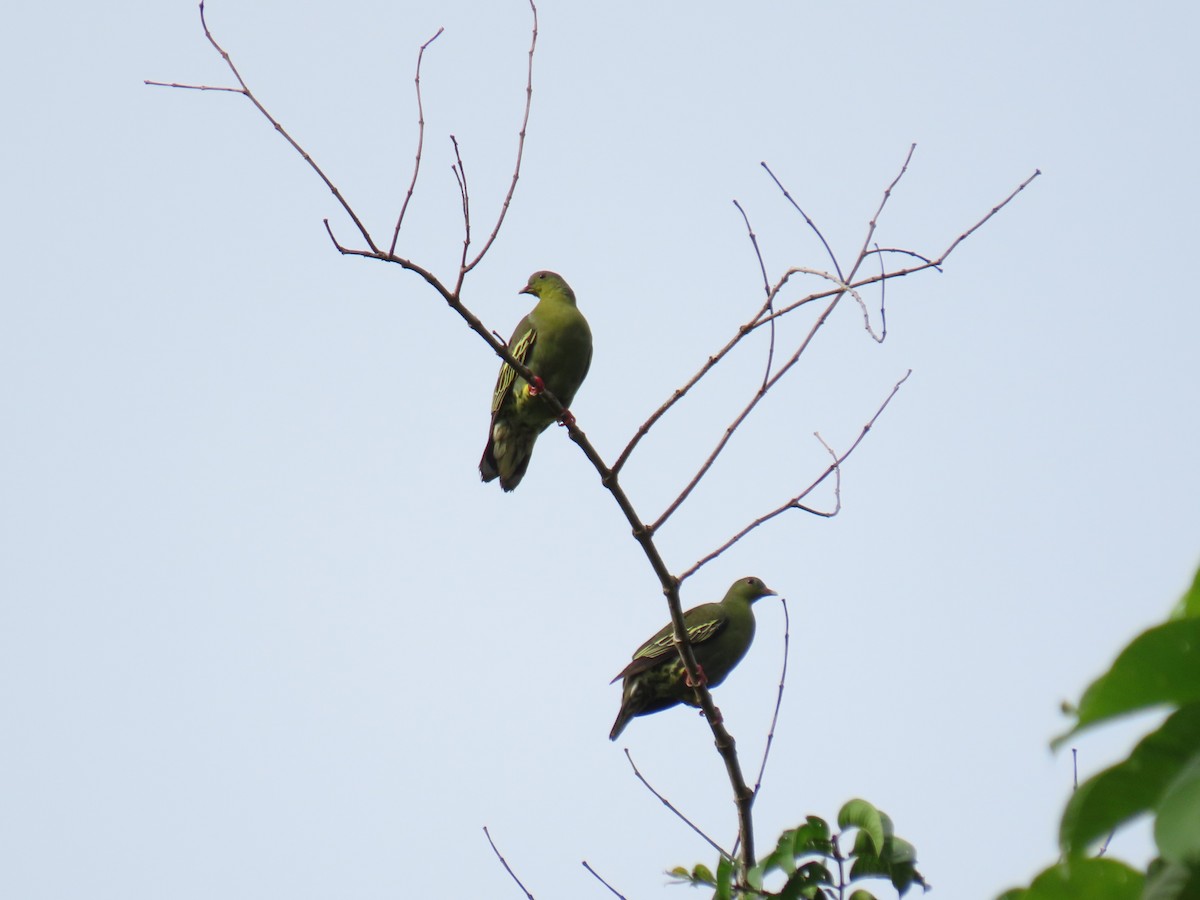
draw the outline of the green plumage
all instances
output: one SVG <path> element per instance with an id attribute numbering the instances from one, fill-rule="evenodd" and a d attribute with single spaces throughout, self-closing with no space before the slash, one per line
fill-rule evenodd
<path id="1" fill-rule="evenodd" d="M 746 654 L 753 640 L 756 625 L 751 605 L 762 596 L 775 595 L 758 577 L 747 577 L 734 582 L 721 602 L 702 604 L 684 613 L 684 621 L 696 659 L 702 670 L 708 687 L 718 686 Z M 610 740 L 616 740 L 632 718 L 660 711 L 679 704 L 696 705 L 694 690 L 686 684 L 686 672 L 674 643 L 672 625 L 668 624 L 639 648 L 628 665 L 612 680 L 624 679 L 621 707 L 610 733 Z"/>
<path id="2" fill-rule="evenodd" d="M 542 379 L 545 386 L 565 407 L 569 406 L 588 372 L 592 355 L 592 338 L 588 323 L 577 307 L 573 291 L 558 274 L 541 270 L 533 275 L 520 293 L 532 294 L 539 300 L 531 312 L 520 321 L 508 344 L 513 355 Z M 505 362 L 501 367 L 493 395 L 488 440 L 479 467 L 484 483 L 498 478 L 504 491 L 515 490 L 525 474 L 536 438 L 557 418 L 541 396 L 531 396 L 529 384 Z"/>

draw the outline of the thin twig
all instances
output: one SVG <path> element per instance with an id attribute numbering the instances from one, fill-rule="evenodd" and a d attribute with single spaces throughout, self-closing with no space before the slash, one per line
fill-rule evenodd
<path id="1" fill-rule="evenodd" d="M 498 235 L 514 195 L 520 172 L 532 100 L 532 80 L 534 55 L 538 34 L 538 12 L 533 0 L 529 3 L 533 17 L 533 22 L 531 42 L 528 53 L 526 100 L 524 113 L 520 130 L 515 165 L 509 188 L 503 202 L 495 225 L 483 246 L 472 260 L 462 266 L 456 288 L 456 292 L 461 285 L 465 275 L 479 263 L 491 247 Z"/>
<path id="2" fill-rule="evenodd" d="M 761 787 L 770 752 L 772 747 L 784 693 L 786 682 L 789 658 L 790 632 L 790 618 L 786 598 L 781 598 L 781 602 L 785 620 L 783 656 L 783 660 L 775 707 L 773 713 L 765 745 L 763 756 L 753 790 L 756 795 Z"/>
<path id="3" fill-rule="evenodd" d="M 776 176 L 765 161 L 759 163 L 768 174 L 789 202 L 801 215 L 820 240 L 835 268 L 838 273 L 839 280 L 843 280 L 841 270 L 837 258 L 823 234 L 816 224 L 798 204 Z"/>
<path id="4" fill-rule="evenodd" d="M 879 335 L 876 339 L 877 343 L 882 344 L 886 338 L 887 334 L 886 313 L 886 288 L 887 280 L 883 278 L 880 282 L 880 310 L 881 330 Z M 879 252 L 878 244 L 875 244 L 875 251 L 879 256 L 882 274 L 884 269 L 882 256 Z M 869 317 L 866 328 L 873 338 L 875 337 L 874 333 L 870 328 Z"/>
<path id="5" fill-rule="evenodd" d="M 916 253 L 889 248 L 879 252 L 903 253 L 922 260 L 924 264 L 891 271 L 885 274 L 869 276 L 856 281 L 852 277 L 847 280 L 847 288 L 861 288 L 888 279 L 896 279 L 932 268 L 939 271 L 947 258 L 960 244 L 978 230 L 1011 202 L 1041 174 L 1041 170 L 1037 169 L 1017 186 L 1014 190 L 984 216 L 951 242 L 945 250 L 936 258 L 930 259 Z M 817 299 L 830 296 L 837 292 L 835 288 L 805 298 L 775 311 L 771 316 L 783 316 L 798 307 Z M 752 327 L 758 327 L 765 323 L 765 318 Z"/>
<path id="6" fill-rule="evenodd" d="M 464 226 L 464 237 L 462 255 L 460 265 L 460 271 L 464 270 L 471 239 L 470 205 L 466 174 L 459 147 L 456 137 L 452 134 L 450 138 L 452 142 L 456 161 L 452 168 L 460 191 Z"/>
<path id="7" fill-rule="evenodd" d="M 753 790 L 756 796 L 760 790 L 770 752 L 772 747 L 786 682 L 789 654 L 790 632 L 790 621 L 786 598 L 781 598 L 785 620 L 783 661 L 776 701 L 769 729 L 759 770 Z M 736 854 L 740 842 L 740 835 L 733 847 Z"/>
<path id="8" fill-rule="evenodd" d="M 416 67 L 416 72 L 414 81 L 418 112 L 418 139 L 413 172 L 411 180 L 395 225 L 392 241 L 389 247 L 388 254 L 393 255 L 397 246 L 399 234 L 410 201 L 414 192 L 419 173 L 423 150 L 423 141 L 425 126 L 420 80 L 421 68 L 424 51 L 444 32 L 444 27 L 440 27 L 433 36 L 420 46 Z"/>
<path id="9" fill-rule="evenodd" d="M 758 389 L 747 404 L 726 429 L 714 448 L 686 486 L 651 525 L 652 531 L 657 532 L 668 519 L 683 503 L 711 468 L 732 437 L 774 385 L 797 363 L 819 330 L 833 313 L 845 291 L 840 291 L 818 317 L 799 346 L 786 363 L 766 383 Z"/>
<path id="10" fill-rule="evenodd" d="M 224 61 L 240 86 L 240 90 L 226 89 L 244 95 L 272 125 L 276 130 L 303 158 L 328 188 L 353 222 L 366 243 L 376 255 L 383 256 L 376 246 L 369 232 L 340 191 L 315 161 L 260 102 L 250 89 L 240 74 L 230 55 L 214 38 L 207 24 L 203 0 L 200 1 L 199 12 L 205 36 Z M 195 85 L 193 89 L 204 89 Z"/>
<path id="11" fill-rule="evenodd" d="M 734 859 L 734 855 L 726 851 L 686 816 L 665 797 L 652 786 L 637 768 L 627 747 L 624 752 L 636 777 L 656 798 L 699 836 L 725 858 Z"/>
<path id="12" fill-rule="evenodd" d="M 802 343 L 786 364 L 760 388 L 728 427 L 708 457 L 680 493 L 650 526 L 653 533 L 658 531 L 687 498 L 711 468 L 728 443 L 732 436 L 770 389 L 799 360 L 818 330 L 822 327 L 845 294 L 858 286 L 850 284 L 868 255 L 869 244 L 865 243 L 847 277 L 843 278 L 835 260 L 841 286 L 825 293 L 833 299 L 817 319 Z M 894 273 L 882 273 L 862 283 L 872 283 L 938 265 L 964 240 L 1002 209 L 1036 177 L 1041 173 L 1037 170 L 978 222 L 958 237 L 935 262 Z M 900 171 L 886 189 L 875 215 L 869 224 L 867 241 L 874 234 L 877 220 L 894 188 L 907 169 L 908 163 L 915 148 L 913 144 Z M 750 330 L 811 300 L 811 296 L 800 302 L 765 315 L 760 314 L 750 326 L 744 326 L 743 331 Z M 652 418 L 656 420 L 668 407 L 679 399 L 682 392 L 678 391 Z M 646 423 L 622 455 L 626 459 L 632 445 L 649 429 Z M 710 362 L 701 370 L 701 375 L 714 364 L 711 357 Z M 791 199 L 781 184 L 780 189 Z M 781 286 L 790 273 L 779 282 Z"/>
<path id="13" fill-rule="evenodd" d="M 899 183 L 905 174 L 916 150 L 917 143 L 913 142 L 910 147 L 899 172 L 885 190 L 878 208 L 869 223 L 869 227 L 858 256 L 858 261 L 861 262 L 867 254 L 867 249 L 872 242 L 878 220 L 891 196 L 892 192 Z M 853 271 L 849 277 L 853 278 Z"/>
<path id="14" fill-rule="evenodd" d="M 933 263 L 930 259 L 921 254 L 911 250 L 900 248 L 879 248 L 877 244 L 875 248 L 869 252 L 875 254 L 880 254 L 889 253 L 905 255 L 919 259 L 927 263 Z"/>
<path id="15" fill-rule="evenodd" d="M 1027 178 L 1002 201 L 993 207 L 991 211 L 966 231 L 959 235 L 937 259 L 932 265 L 939 267 L 955 248 L 969 237 L 1006 206 L 1035 179 L 1042 174 L 1040 169 L 1036 169 L 1034 173 Z"/>
<path id="16" fill-rule="evenodd" d="M 513 880 L 524 893 L 529 900 L 536 900 L 529 891 L 514 872 L 498 849 L 495 843 L 491 837 L 487 826 L 483 826 L 483 831 L 493 851 L 497 858 Z"/>
<path id="17" fill-rule="evenodd" d="M 815 273 L 815 270 L 795 269 L 788 270 L 773 287 L 769 289 L 766 303 L 751 319 L 740 327 L 737 334 L 705 362 L 698 372 L 672 394 L 637 430 L 613 465 L 613 471 L 620 472 L 635 448 L 667 411 L 678 402 L 722 359 L 748 334 L 765 323 L 773 323 L 775 319 L 804 305 L 819 299 L 838 296 L 842 290 L 852 290 L 887 277 L 896 277 L 921 269 L 904 270 L 870 278 L 858 284 L 850 283 L 865 255 L 861 252 L 849 279 L 843 278 L 836 258 L 820 230 L 792 198 L 764 161 L 763 167 L 786 197 L 805 219 L 823 243 L 838 273 L 837 288 L 811 295 L 780 310 L 773 308 L 775 299 L 793 274 L 801 272 Z M 884 191 L 883 197 L 868 227 L 866 245 L 875 231 L 875 224 L 891 193 L 905 172 L 915 149 L 913 144 L 900 171 Z M 1010 201 L 1011 196 L 992 211 L 992 215 Z M 984 219 L 971 230 L 979 227 Z M 918 254 L 911 254 L 923 260 Z M 822 273 L 822 277 L 831 277 Z"/>
<path id="18" fill-rule="evenodd" d="M 160 86 L 179 89 L 206 91 L 220 91 L 244 94 L 247 92 L 244 88 L 237 88 L 222 86 L 213 86 L 163 82 L 151 80 L 144 80 L 144 84 L 151 86 Z"/>
<path id="19" fill-rule="evenodd" d="M 738 200 L 734 199 L 733 203 L 742 216 L 758 262 L 763 282 L 764 291 L 767 298 L 766 310 L 770 311 L 773 299 L 765 264 L 757 238 L 746 213 Z M 776 336 L 776 328 L 772 321 L 770 333 L 767 361 L 762 382 L 765 385 L 770 376 L 774 356 Z"/>
<path id="20" fill-rule="evenodd" d="M 623 900 L 627 899 L 592 868 L 586 860 L 580 861 L 584 868 L 603 885 L 615 896 Z"/>
<path id="21" fill-rule="evenodd" d="M 680 583 L 691 577 L 702 567 L 715 559 L 756 528 L 790 509 L 798 509 L 820 517 L 831 518 L 840 512 L 841 506 L 840 490 L 841 466 L 863 440 L 911 374 L 911 368 L 895 385 L 871 418 L 862 428 L 859 434 L 846 451 L 837 456 L 818 433 L 817 437 L 834 458 L 830 465 L 807 487 L 797 495 L 771 511 L 757 518 L 734 535 L 713 551 L 703 557 L 679 576 Z M 835 488 L 835 508 L 831 511 L 822 511 L 805 505 L 800 502 L 831 475 L 836 475 Z"/>

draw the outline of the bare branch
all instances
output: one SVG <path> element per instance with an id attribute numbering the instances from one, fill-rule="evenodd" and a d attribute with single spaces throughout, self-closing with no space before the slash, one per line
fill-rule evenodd
<path id="1" fill-rule="evenodd" d="M 908 251 L 889 248 L 878 252 L 904 253 L 922 260 L 922 265 L 895 270 L 879 275 L 869 276 L 857 281 L 853 281 L 853 274 L 847 283 L 847 287 L 860 288 L 888 279 L 894 279 L 917 273 L 931 268 L 940 270 L 945 261 L 956 248 L 1014 200 L 1016 196 L 1026 188 L 1043 173 L 1038 169 L 1023 181 L 1006 197 L 978 221 L 952 241 L 949 245 L 937 258 L 929 259 L 919 254 Z M 774 312 L 772 316 L 782 316 L 796 308 L 813 300 L 833 295 L 836 291 L 831 290 L 812 295 Z M 762 324 L 765 320 L 754 323 L 756 328 Z"/>
<path id="2" fill-rule="evenodd" d="M 469 191 L 467 185 L 467 180 L 464 166 L 456 137 L 452 134 L 450 138 L 453 144 L 456 162 L 452 168 L 460 191 L 464 226 L 464 237 L 462 255 L 460 265 L 460 271 L 464 271 L 467 253 L 470 245 L 471 236 Z"/>
<path id="3" fill-rule="evenodd" d="M 901 248 L 879 248 L 877 244 L 875 248 L 869 252 L 873 254 L 880 254 L 889 253 L 906 255 L 920 260 L 933 266 L 933 262 L 928 258 L 917 252 Z"/>
<path id="4" fill-rule="evenodd" d="M 783 656 L 783 661 L 776 701 L 765 745 L 763 756 L 753 790 L 756 796 L 761 787 L 770 752 L 772 747 L 784 693 L 788 668 L 790 640 L 790 618 L 786 598 L 781 598 L 785 621 Z"/>
<path id="5" fill-rule="evenodd" d="M 636 777 L 656 798 L 699 836 L 718 852 L 722 856 L 729 859 L 733 859 L 734 855 L 726 851 L 694 823 L 689 819 L 663 795 L 653 787 L 637 768 L 627 747 L 624 752 Z"/>
<path id="6" fill-rule="evenodd" d="M 246 90 L 242 88 L 236 88 L 221 86 L 198 85 L 178 83 L 169 83 L 150 80 L 144 80 L 144 84 L 151 86 L 160 86 L 179 89 L 183 89 L 203 91 L 220 91 L 245 94 Z"/>
<path id="7" fill-rule="evenodd" d="M 857 258 L 858 262 L 855 267 L 856 272 L 859 265 L 867 253 L 867 249 L 871 244 L 877 225 L 878 220 L 893 191 L 905 174 L 917 146 L 915 141 L 910 147 L 899 172 L 885 190 L 878 208 L 869 223 L 868 230 Z"/>
<path id="8" fill-rule="evenodd" d="M 323 223 L 333 245 L 342 255 L 357 256 L 397 264 L 402 268 L 418 275 L 448 302 L 452 296 L 449 291 L 434 274 L 423 267 L 407 259 L 393 255 L 386 255 L 370 250 L 359 250 L 347 247 L 341 244 L 334 235 L 328 219 L 323 219 Z"/>
<path id="9" fill-rule="evenodd" d="M 758 389 L 744 408 L 727 428 L 712 452 L 682 491 L 668 506 L 651 526 L 652 531 L 657 531 L 679 507 L 705 476 L 736 431 L 749 416 L 772 387 L 796 364 L 819 330 L 833 313 L 845 292 L 844 290 L 837 293 L 824 311 L 820 314 L 799 346 L 789 359 L 766 384 Z"/>
<path id="10" fill-rule="evenodd" d="M 425 125 L 420 81 L 421 67 L 425 50 L 443 33 L 445 27 L 439 27 L 438 31 L 430 38 L 420 46 L 416 67 L 416 72 L 414 81 L 418 112 L 418 140 L 412 177 L 398 216 L 388 254 L 394 255 L 403 221 L 410 201 L 413 195 L 419 172 L 422 156 Z"/>
<path id="11" fill-rule="evenodd" d="M 628 460 L 634 449 L 663 415 L 680 400 L 749 333 L 761 322 L 770 310 L 774 296 L 774 292 L 754 317 L 748 322 L 740 327 L 737 334 L 731 339 L 716 353 L 709 357 L 697 372 L 681 387 L 675 390 L 671 396 L 641 425 L 618 457 L 613 466 L 613 472 L 619 472 Z M 768 318 L 775 318 L 773 312 Z"/>
<path id="12" fill-rule="evenodd" d="M 528 59 L 525 109 L 520 130 L 515 165 L 509 188 L 501 207 L 496 223 L 483 246 L 471 261 L 462 266 L 456 288 L 460 287 L 466 274 L 479 263 L 491 247 L 498 235 L 514 195 L 520 172 L 532 100 L 532 84 L 533 62 L 538 34 L 538 15 L 536 5 L 530 0 L 533 21 L 531 41 L 528 53 Z"/>
<path id="13" fill-rule="evenodd" d="M 887 277 L 893 277 L 909 273 L 905 271 L 889 273 L 855 284 L 850 284 L 843 276 L 835 255 L 820 230 L 797 203 L 765 162 L 761 164 L 788 200 L 800 213 L 822 242 L 838 274 L 836 279 L 826 273 L 806 268 L 790 268 L 775 286 L 767 288 L 767 301 L 753 317 L 739 328 L 738 333 L 715 354 L 710 357 L 695 375 L 679 388 L 640 426 L 614 463 L 613 470 L 619 473 L 638 444 L 669 409 L 685 396 L 703 377 L 749 333 L 765 323 L 771 323 L 773 339 L 775 319 L 810 302 L 827 297 L 836 297 L 844 290 L 851 290 Z M 835 289 L 811 295 L 780 310 L 774 308 L 775 299 L 793 274 L 803 273 L 825 277 L 839 286 Z M 879 216 L 897 183 L 904 174 L 915 149 L 915 143 L 910 148 L 901 170 L 885 190 L 881 202 L 868 226 L 865 246 L 869 243 Z M 865 257 L 861 252 L 850 275 L 851 280 Z M 673 510 L 669 508 L 656 524 L 656 529 Z M 757 253 L 758 247 L 756 238 L 751 230 L 751 238 Z M 764 379 L 763 392 L 769 388 L 769 379 Z M 993 213 L 1008 203 L 1006 199 Z M 749 230 L 748 217 L 742 212 Z"/>
<path id="14" fill-rule="evenodd" d="M 715 356 L 643 424 L 612 468 L 608 467 L 572 418 L 564 422 L 570 436 L 591 463 L 627 519 L 661 585 L 670 611 L 675 644 L 690 682 L 696 683 L 695 698 L 706 718 L 727 771 L 737 808 L 744 866 L 754 865 L 752 807 L 756 793 L 745 784 L 734 742 L 700 675 L 684 623 L 679 589 L 682 579 L 671 575 L 652 537 L 709 469 L 735 430 L 772 386 L 789 371 L 846 293 L 854 294 L 859 287 L 936 266 L 964 240 L 1016 196 L 1039 171 L 969 230 L 960 235 L 937 261 L 909 252 L 923 264 L 854 281 L 855 274 L 867 255 L 876 220 L 871 221 L 867 237 L 848 278 L 843 276 L 828 244 L 806 214 L 805 218 L 824 243 L 838 273 L 836 280 L 824 273 L 805 272 L 834 280 L 835 286 L 778 310 L 776 300 L 791 276 L 804 270 L 789 270 L 774 287 L 770 286 L 756 238 L 746 215 L 742 212 L 763 274 L 766 299 L 761 308 Z M 769 322 L 774 336 L 774 319 L 819 298 L 830 300 L 792 357 L 775 373 L 773 337 L 763 384 L 726 433 L 692 483 L 652 526 L 644 524 L 619 483 L 619 471 L 636 445 L 658 419 L 750 332 Z M 514 195 L 521 167 L 531 107 L 533 59 L 538 35 L 538 15 L 535 3 L 530 0 L 533 21 L 526 83 L 526 99 L 512 178 L 492 231 L 475 257 L 468 259 L 470 240 L 469 193 L 461 155 L 455 142 L 455 171 L 463 204 L 465 235 L 458 276 L 451 289 L 421 265 L 395 254 L 400 226 L 415 188 L 423 149 L 424 119 L 420 88 L 420 69 L 424 51 L 438 35 L 423 44 L 418 55 L 415 83 L 418 97 L 419 134 L 413 174 L 387 253 L 381 251 L 360 219 L 324 171 L 254 96 L 230 57 L 209 31 L 202 1 L 199 14 L 206 38 L 225 62 L 241 88 L 146 83 L 198 90 L 218 90 L 243 94 L 304 159 L 333 194 L 360 233 L 368 249 L 354 249 L 339 243 L 327 219 L 323 221 L 331 241 L 339 253 L 394 263 L 420 276 L 522 379 L 533 380 L 533 372 L 514 358 L 502 338 L 488 329 L 462 302 L 461 291 L 466 275 L 480 262 L 497 238 Z M 874 422 L 873 418 L 853 445 L 813 484 L 813 488 L 832 472 L 840 479 L 840 464 L 853 451 Z M 505 861 L 485 828 L 492 849 L 526 896 L 533 899 Z M 545 403 L 560 417 L 567 411 L 549 391 L 542 394 Z M 807 491 L 786 507 L 808 509 L 799 503 Z M 899 175 L 884 193 L 881 211 Z M 683 576 L 693 573 L 707 558 Z M 785 189 L 783 194 L 796 206 Z M 834 488 L 840 505 L 840 491 Z"/>
<path id="15" fill-rule="evenodd" d="M 786 683 L 789 655 L 790 633 L 790 620 L 786 598 L 780 597 L 785 618 L 783 663 L 778 688 L 777 697 L 765 745 L 763 755 L 753 791 L 756 796 L 761 787 L 770 752 L 772 747 Z M 740 840 L 740 836 L 733 847 L 736 854 Z"/>
<path id="16" fill-rule="evenodd" d="M 881 328 L 880 333 L 877 337 L 871 326 L 869 316 L 864 303 L 862 305 L 866 329 L 871 337 L 878 343 L 882 344 L 887 337 L 886 310 L 886 287 L 887 281 L 884 277 L 880 282 L 880 306 Z M 876 243 L 875 251 L 880 261 L 881 275 L 884 271 L 883 258 Z"/>
<path id="17" fill-rule="evenodd" d="M 529 900 L 536 900 L 517 876 L 498 849 L 495 843 L 491 837 L 487 826 L 483 826 L 483 831 L 494 853 L 504 868 Z"/>
<path id="18" fill-rule="evenodd" d="M 586 860 L 580 862 L 586 870 L 611 892 L 615 896 L 623 900 L 628 900 L 593 869 Z"/>
<path id="19" fill-rule="evenodd" d="M 735 199 L 733 203 L 742 216 L 759 265 L 767 301 L 766 310 L 770 311 L 773 299 L 765 264 L 757 238 L 750 223 L 748 216 L 739 202 Z M 763 378 L 764 386 L 769 377 L 773 363 L 776 337 L 776 328 L 773 320 L 770 329 L 770 337 L 766 365 Z"/>
<path id="20" fill-rule="evenodd" d="M 304 148 L 295 140 L 260 102 L 245 82 L 228 52 L 216 41 L 207 24 L 203 0 L 200 1 L 199 8 L 201 22 L 206 38 L 222 58 L 240 86 L 240 89 L 226 88 L 222 90 L 243 94 L 270 123 L 275 129 L 304 159 L 335 197 L 346 213 L 354 223 L 367 244 L 376 255 L 383 256 L 375 244 L 369 232 L 336 186 Z M 206 88 L 180 85 L 194 89 Z"/>
<path id="21" fill-rule="evenodd" d="M 815 435 L 833 458 L 832 462 L 812 483 L 797 495 L 771 511 L 759 517 L 738 532 L 716 549 L 700 559 L 678 577 L 681 583 L 693 575 L 702 567 L 715 559 L 756 528 L 791 509 L 798 509 L 820 517 L 831 518 L 840 512 L 841 506 L 840 491 L 841 467 L 863 440 L 911 374 L 911 368 L 895 385 L 871 418 L 862 428 L 859 434 L 847 450 L 840 455 L 836 455 L 819 433 Z M 835 475 L 835 508 L 831 511 L 822 511 L 805 505 L 801 502 L 831 475 Z"/>
<path id="22" fill-rule="evenodd" d="M 978 222 L 956 238 L 932 265 L 940 266 L 944 261 L 957 246 L 973 234 L 1006 206 L 1036 178 L 1042 174 L 1040 169 L 1036 169 L 1034 173 L 1025 180 Z"/>
<path id="23" fill-rule="evenodd" d="M 823 234 L 814 222 L 798 204 L 776 176 L 764 160 L 760 164 L 793 207 L 798 211 L 817 236 L 823 245 L 838 274 L 839 280 L 843 280 L 840 266 L 835 255 Z"/>

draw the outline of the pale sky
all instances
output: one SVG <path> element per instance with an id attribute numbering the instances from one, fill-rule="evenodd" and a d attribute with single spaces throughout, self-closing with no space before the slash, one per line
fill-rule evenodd
<path id="1" fill-rule="evenodd" d="M 537 900 L 611 896 L 579 864 L 585 859 L 628 898 L 682 895 L 662 872 L 716 858 L 634 779 L 624 755 L 719 843 L 732 844 L 737 825 L 723 768 L 703 719 L 682 708 L 635 720 L 615 745 L 606 739 L 620 696 L 609 680 L 668 615 L 655 579 L 611 498 L 561 428 L 543 434 L 524 483 L 510 496 L 477 478 L 497 360 L 424 283 L 396 267 L 337 254 L 321 222 L 358 247 L 337 200 L 241 96 L 146 87 L 142 79 L 225 85 L 231 78 L 203 36 L 192 1 L 18 4 L 6 16 L 2 248 L 0 558 L 0 897 L 143 900 L 522 896 L 486 846 L 485 825 Z M 756 812 L 758 843 L 860 795 L 890 813 L 939 898 L 991 898 L 1055 860 L 1058 815 L 1072 784 L 1071 755 L 1047 750 L 1067 722 L 1060 712 L 1137 631 L 1165 617 L 1200 561 L 1194 227 L 1200 200 L 1199 12 L 1189 3 L 659 3 L 542 1 L 528 144 L 514 202 L 498 242 L 466 283 L 464 301 L 505 337 L 531 303 L 515 292 L 535 269 L 556 269 L 572 284 L 595 335 L 595 364 L 572 406 L 580 425 L 610 462 L 645 418 L 762 302 L 761 276 L 734 198 L 750 215 L 773 281 L 789 266 L 830 267 L 822 247 L 758 165 L 766 160 L 846 264 L 913 141 L 918 151 L 879 222 L 878 242 L 934 256 L 1039 167 L 1044 175 L 933 272 L 888 284 L 888 341 L 874 345 L 847 303 L 658 537 L 675 572 L 814 479 L 827 460 L 813 433 L 844 449 L 908 368 L 914 373 L 843 471 L 841 514 L 830 521 L 794 512 L 763 527 L 685 584 L 685 605 L 718 599 L 734 578 L 757 574 L 789 601 L 792 655 L 780 726 Z M 462 238 L 450 134 L 466 163 L 478 240 L 509 186 L 523 101 L 531 14 L 525 2 L 211 2 L 208 21 L 262 100 L 317 159 L 372 229 L 388 235 L 409 181 L 417 131 L 412 75 L 418 46 L 444 25 L 424 59 L 424 166 L 398 249 L 451 281 Z M 632 500 L 648 520 L 676 495 L 761 378 L 765 346 L 756 338 L 651 434 L 623 475 Z M 752 773 L 757 768 L 779 680 L 784 616 L 768 598 L 749 657 L 714 695 Z M 1117 760 L 1145 724 L 1079 737 L 1081 777 Z M 1109 853 L 1142 865 L 1151 849 L 1144 829 L 1116 837 Z M 799 316 L 780 327 L 781 349 L 812 322 Z"/>

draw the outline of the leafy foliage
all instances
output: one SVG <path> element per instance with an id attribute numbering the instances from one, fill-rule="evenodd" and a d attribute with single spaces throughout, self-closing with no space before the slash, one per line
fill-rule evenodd
<path id="1" fill-rule="evenodd" d="M 1065 807 L 1060 828 L 1060 843 L 1065 859 L 1036 876 L 1029 888 L 1009 890 L 1000 900 L 1057 900 L 1061 898 L 1096 898 L 1100 900 L 1186 900 L 1200 896 L 1200 571 L 1165 623 L 1139 634 L 1118 656 L 1110 669 L 1087 688 L 1077 708 L 1075 726 L 1052 743 L 1056 748 L 1083 729 L 1140 709 L 1161 706 L 1175 707 L 1163 724 L 1140 741 L 1127 758 L 1094 776 L 1078 788 Z M 1144 812 L 1155 816 L 1154 837 L 1160 855 L 1143 874 L 1116 860 L 1085 858 L 1092 844 Z"/>
<path id="2" fill-rule="evenodd" d="M 667 873 L 683 883 L 714 888 L 714 900 L 757 900 L 762 897 L 783 900 L 875 900 L 875 895 L 862 888 L 846 891 L 856 882 L 868 879 L 887 879 L 902 897 L 915 883 L 928 890 L 928 885 L 915 867 L 916 853 L 911 844 L 895 835 L 891 819 L 867 801 L 856 798 L 846 803 L 839 812 L 837 822 L 841 832 L 835 835 L 826 821 L 816 816 L 808 816 L 805 823 L 781 833 L 774 849 L 746 872 L 738 862 L 722 856 L 715 874 L 702 863 L 692 868 L 678 867 Z M 851 830 L 856 831 L 850 852 L 843 854 L 839 843 Z M 777 874 L 784 878 L 781 886 L 767 889 L 766 881 L 778 882 Z"/>

